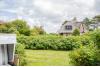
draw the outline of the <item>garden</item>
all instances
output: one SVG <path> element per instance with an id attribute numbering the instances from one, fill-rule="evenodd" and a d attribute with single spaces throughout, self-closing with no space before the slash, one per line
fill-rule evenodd
<path id="1" fill-rule="evenodd" d="M 21 45 L 22 43 L 25 48 L 25 50 L 26 58 L 23 58 L 27 60 L 28 61 L 24 64 L 26 65 L 39 65 L 44 66 L 53 65 L 51 66 L 56 65 L 62 66 L 64 65 L 68 66 L 69 65 L 87 66 L 95 66 L 100 65 L 100 49 L 99 51 L 100 45 L 100 30 L 94 30 L 96 31 L 89 32 L 79 36 L 68 36 L 66 37 L 58 35 L 46 35 L 30 36 L 20 36 L 17 38 L 19 43 L 20 43 Z M 50 60 L 51 62 L 49 65 Z M 55 52 L 55 54 L 52 53 Z M 57 61 L 57 65 L 56 62 L 56 60 Z M 53 63 L 54 61 L 55 63 Z M 59 59 L 56 59 L 57 58 Z"/>
<path id="2" fill-rule="evenodd" d="M 13 33 L 17 35 L 17 43 L 16 47 L 15 52 L 18 56 L 19 57 L 19 61 L 18 65 L 21 66 L 99 66 L 100 64 L 100 29 L 90 31 L 81 35 L 79 35 L 78 29 L 76 33 L 75 30 L 72 35 L 66 36 L 62 36 L 58 34 L 47 34 L 42 27 L 34 26 L 34 28 L 30 29 L 26 22 L 27 21 L 19 20 L 15 20 L 8 23 L 6 23 L 0 26 L 0 32 L 3 33 Z"/>

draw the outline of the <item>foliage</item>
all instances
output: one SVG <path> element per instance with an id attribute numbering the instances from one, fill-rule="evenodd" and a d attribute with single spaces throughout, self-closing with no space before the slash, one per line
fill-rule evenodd
<path id="1" fill-rule="evenodd" d="M 27 21 L 21 20 L 17 20 L 19 19 L 9 22 L 13 25 L 10 25 L 15 29 L 21 34 L 28 36 L 30 35 L 30 29 L 26 22 Z"/>
<path id="2" fill-rule="evenodd" d="M 89 18 L 85 18 L 84 20 L 83 18 L 83 21 L 87 27 L 87 29 L 89 29 L 89 25 L 92 23 L 93 23 Z"/>
<path id="3" fill-rule="evenodd" d="M 75 17 L 71 20 L 76 21 L 77 21 L 77 17 Z"/>
<path id="4" fill-rule="evenodd" d="M 0 33 L 15 33 L 19 35 L 19 34 L 29 36 L 30 34 L 30 29 L 26 22 L 27 21 L 21 20 L 17 20 L 19 19 L 12 21 L 11 21 L 7 23 L 5 23 L 1 25 L 0 26 Z"/>
<path id="5" fill-rule="evenodd" d="M 72 34 L 72 35 L 76 36 L 80 35 L 80 33 L 79 29 L 75 29 Z"/>
<path id="6" fill-rule="evenodd" d="M 45 34 L 46 33 L 43 28 L 42 26 L 34 26 L 34 27 L 31 31 L 31 35 L 38 35 Z"/>
<path id="7" fill-rule="evenodd" d="M 71 62 L 76 65 L 87 66 L 100 65 L 100 57 L 99 59 L 100 56 L 99 51 L 94 47 L 96 46 L 94 46 L 90 44 L 90 45 L 82 47 L 79 49 L 71 52 L 70 54 Z"/>
<path id="8" fill-rule="evenodd" d="M 93 41 L 96 47 L 97 46 L 99 49 L 100 47 L 100 29 L 98 29 L 93 31 L 92 31 L 85 34 L 85 36 L 89 36 L 91 39 L 91 41 Z"/>
<path id="9" fill-rule="evenodd" d="M 99 29 L 91 33 L 91 37 L 93 40 L 95 44 L 99 49 L 100 47 L 100 30 Z"/>
<path id="10" fill-rule="evenodd" d="M 66 37 L 55 35 L 39 35 L 37 36 L 29 36 L 31 37 L 23 36 L 19 36 L 17 39 L 19 43 L 25 44 L 25 47 L 28 49 L 46 49 L 61 50 L 71 50 L 81 47 L 79 46 L 87 45 L 93 42 L 90 41 L 90 38 L 87 36 L 79 37 L 81 36 L 70 36 Z"/>
<path id="11" fill-rule="evenodd" d="M 15 53 L 18 54 L 19 60 L 19 65 L 22 66 L 26 64 L 26 59 L 24 58 L 25 56 L 25 52 L 24 48 L 25 48 L 23 44 L 18 43 L 16 46 L 16 48 Z"/>
<path id="12" fill-rule="evenodd" d="M 4 25 L 0 25 L 0 33 L 14 33 L 15 29 L 11 27 L 9 28 L 5 25 L 7 24 L 2 24 Z"/>
<path id="13" fill-rule="evenodd" d="M 96 65 L 100 65 L 100 30 L 98 29 L 87 33 L 82 36 L 80 36 L 84 38 L 83 36 L 86 36 L 84 37 L 88 36 L 90 41 L 91 41 L 91 43 L 87 42 L 87 45 L 82 46 L 81 48 L 74 51 L 72 51 L 71 55 L 70 53 L 70 57 L 72 60 L 70 61 L 76 65 L 93 65 L 91 66 Z M 85 43 L 86 45 L 86 40 L 87 40 L 86 38 Z M 84 39 L 82 39 L 83 41 L 84 41 Z M 83 42 L 83 43 L 84 43 L 84 42 Z"/>
<path id="14" fill-rule="evenodd" d="M 98 22 L 100 22 L 100 15 L 96 15 L 93 19 L 94 19 Z"/>

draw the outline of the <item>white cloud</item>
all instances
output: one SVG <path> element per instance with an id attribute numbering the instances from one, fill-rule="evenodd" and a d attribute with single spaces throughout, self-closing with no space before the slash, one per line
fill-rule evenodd
<path id="1" fill-rule="evenodd" d="M 11 1 L 11 2 L 5 4 L 5 2 L 1 1 L 3 2 L 0 2 L 1 5 L 2 3 L 2 7 L 0 4 L 0 8 L 3 8 L 1 9 L 10 13 L 15 13 L 17 16 L 17 18 L 24 19 L 28 21 L 28 24 L 32 26 L 33 25 L 43 25 L 46 31 L 49 32 L 57 32 L 57 29 L 58 31 L 60 24 L 61 26 L 62 21 L 72 19 L 74 17 L 78 17 L 79 20 L 83 19 L 85 17 L 91 17 L 95 15 L 96 15 L 96 11 L 94 7 L 95 5 L 95 0 L 15 0 Z M 11 8 L 8 7 L 9 5 Z M 5 15 L 8 17 L 10 16 Z M 6 4 L 7 4 L 7 6 L 6 8 Z M 13 4 L 13 6 L 10 5 Z"/>
<path id="2" fill-rule="evenodd" d="M 33 2 L 34 6 L 35 6 L 41 10 L 41 11 L 50 13 L 55 14 L 61 14 L 64 10 L 66 5 L 64 3 L 64 5 L 53 2 L 53 0 L 36 0 Z"/>

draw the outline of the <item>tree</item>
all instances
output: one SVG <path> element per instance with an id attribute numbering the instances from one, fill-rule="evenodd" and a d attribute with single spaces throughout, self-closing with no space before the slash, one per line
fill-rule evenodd
<path id="1" fill-rule="evenodd" d="M 81 34 L 80 33 L 79 29 L 75 29 L 72 34 L 72 35 L 76 36 Z"/>
<path id="2" fill-rule="evenodd" d="M 93 19 L 98 22 L 100 22 L 100 15 L 96 15 Z"/>
<path id="3" fill-rule="evenodd" d="M 91 22 L 93 21 L 88 18 L 86 18 L 84 19 L 83 20 L 83 21 L 85 24 L 87 28 L 88 29 L 89 29 L 89 25 L 94 22 Z"/>
<path id="4" fill-rule="evenodd" d="M 34 26 L 34 27 L 31 31 L 31 35 L 41 35 L 46 33 L 43 28 L 42 26 Z"/>
<path id="5" fill-rule="evenodd" d="M 15 29 L 9 26 L 10 27 L 7 27 L 7 23 L 0 25 L 0 33 L 14 33 L 15 31 Z"/>
<path id="6" fill-rule="evenodd" d="M 15 29 L 21 34 L 28 36 L 30 35 L 30 30 L 29 26 L 28 26 L 26 21 L 22 20 L 17 20 L 19 19 L 12 21 L 10 25 L 12 26 L 10 27 L 13 27 Z"/>
<path id="7" fill-rule="evenodd" d="M 77 17 L 74 17 L 72 20 L 76 22 L 77 21 Z"/>
<path id="8" fill-rule="evenodd" d="M 89 24 L 91 24 L 91 23 L 89 18 L 85 18 L 83 21 L 87 27 Z"/>

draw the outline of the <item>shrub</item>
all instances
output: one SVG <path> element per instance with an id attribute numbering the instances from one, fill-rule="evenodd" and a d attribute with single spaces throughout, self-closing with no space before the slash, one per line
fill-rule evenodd
<path id="1" fill-rule="evenodd" d="M 85 36 L 83 35 L 79 37 L 79 41 L 81 42 L 82 46 L 89 45 L 90 44 L 94 44 L 94 43 L 90 36 Z"/>
<path id="2" fill-rule="evenodd" d="M 97 47 L 100 48 L 100 29 L 98 29 L 90 33 L 91 38 L 94 42 Z"/>
<path id="3" fill-rule="evenodd" d="M 82 37 L 78 36 L 69 36 L 65 37 L 56 35 L 39 35 L 37 36 L 29 36 L 31 37 L 25 36 L 19 36 L 17 39 L 19 43 L 25 44 L 25 48 L 30 49 L 41 49 L 48 50 L 46 49 L 59 50 L 72 50 L 78 48 L 80 48 L 81 45 L 87 45 L 91 43 L 91 41 L 89 37 L 87 36 L 80 36 Z"/>
<path id="4" fill-rule="evenodd" d="M 79 29 L 76 29 L 74 30 L 72 35 L 76 36 L 80 35 L 80 33 Z"/>
<path id="5" fill-rule="evenodd" d="M 93 41 L 95 45 L 96 46 L 99 48 L 100 48 L 100 29 L 98 29 L 84 34 L 85 36 L 89 36 L 92 42 Z"/>
<path id="6" fill-rule="evenodd" d="M 100 60 L 99 56 L 100 58 L 100 53 L 98 51 L 94 46 L 90 45 L 86 46 L 85 46 L 81 48 L 71 52 L 70 54 L 71 62 L 76 65 L 87 66 L 100 65 Z"/>
<path id="7" fill-rule="evenodd" d="M 23 44 L 18 43 L 16 46 L 16 48 L 15 53 L 18 54 L 19 60 L 19 65 L 22 66 L 26 64 L 25 56 L 25 52 L 24 48 L 25 48 Z"/>

